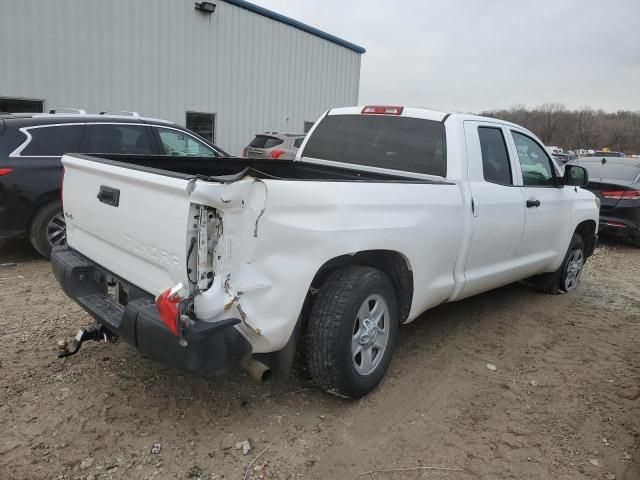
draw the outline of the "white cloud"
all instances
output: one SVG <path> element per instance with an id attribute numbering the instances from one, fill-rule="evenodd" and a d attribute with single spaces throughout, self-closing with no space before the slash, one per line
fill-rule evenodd
<path id="1" fill-rule="evenodd" d="M 570 108 L 586 105 L 607 110 L 630 109 L 640 111 L 640 0 L 542 0 L 534 1 L 488 0 L 404 0 L 400 1 L 364 0 L 254 0 L 260 5 L 314 26 L 366 48 L 362 64 L 360 103 L 395 103 L 460 111 L 477 111 L 519 104 L 536 105 L 547 102 L 563 103 Z"/>

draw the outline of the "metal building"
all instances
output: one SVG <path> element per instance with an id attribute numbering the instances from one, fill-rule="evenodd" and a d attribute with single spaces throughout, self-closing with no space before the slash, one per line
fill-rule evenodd
<path id="1" fill-rule="evenodd" d="M 188 126 L 235 155 L 259 132 L 272 131 L 300 133 L 327 108 L 357 104 L 362 48 L 314 28 L 242 0 L 216 0 L 212 3 L 189 0 L 0 0 L 0 111 L 46 111 L 53 108 L 74 107 L 92 112 L 125 110 L 166 119 Z"/>

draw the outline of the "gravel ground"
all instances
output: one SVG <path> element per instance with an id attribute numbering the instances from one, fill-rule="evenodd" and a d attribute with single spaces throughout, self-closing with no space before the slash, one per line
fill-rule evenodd
<path id="1" fill-rule="evenodd" d="M 55 357 L 55 342 L 91 322 L 89 317 L 62 293 L 47 264 L 22 242 L 0 243 L 0 263 L 18 262 L 15 268 L 0 268 L 0 422 L 0 479 L 127 479 L 164 478 L 241 479 L 523 479 L 640 479 L 640 250 L 609 244 L 599 248 L 588 264 L 581 287 L 574 294 L 551 296 L 536 293 L 518 284 L 435 309 L 401 330 L 398 347 L 386 378 L 377 390 L 361 401 L 344 401 L 302 384 L 257 384 L 240 371 L 213 380 L 193 377 L 141 358 L 136 351 L 122 342 L 115 345 L 87 343 L 78 355 L 61 361 Z M 235 444 L 248 439 L 252 449 L 246 456 Z"/>

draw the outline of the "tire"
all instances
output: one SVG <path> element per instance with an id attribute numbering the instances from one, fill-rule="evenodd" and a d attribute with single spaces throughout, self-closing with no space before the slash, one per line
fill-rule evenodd
<path id="1" fill-rule="evenodd" d="M 579 284 L 586 260 L 584 245 L 584 241 L 580 235 L 574 233 L 568 249 L 561 266 L 556 272 L 539 275 L 528 280 L 527 283 L 540 291 L 550 294 L 569 293 L 575 290 Z"/>
<path id="2" fill-rule="evenodd" d="M 637 248 L 640 248 L 640 236 L 634 236 L 636 237 L 631 237 L 630 240 L 632 245 Z"/>
<path id="3" fill-rule="evenodd" d="M 335 395 L 353 399 L 362 397 L 374 389 L 383 377 L 389 365 L 396 342 L 398 325 L 398 310 L 395 290 L 389 278 L 382 272 L 374 268 L 362 266 L 347 266 L 332 272 L 322 285 L 309 313 L 306 341 L 306 354 L 308 369 L 312 380 L 323 389 Z"/>
<path id="4" fill-rule="evenodd" d="M 37 211 L 32 220 L 29 231 L 29 238 L 31 243 L 37 252 L 48 260 L 53 246 L 66 245 L 66 230 L 61 200 L 56 200 L 46 204 Z"/>

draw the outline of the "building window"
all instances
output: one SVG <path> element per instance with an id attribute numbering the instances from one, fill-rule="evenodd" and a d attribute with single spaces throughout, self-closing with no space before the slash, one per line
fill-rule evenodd
<path id="1" fill-rule="evenodd" d="M 43 112 L 43 100 L 30 100 L 7 98 L 0 98 L 0 112 L 19 113 L 39 113 Z"/>
<path id="2" fill-rule="evenodd" d="M 212 143 L 215 143 L 215 114 L 211 113 L 190 112 L 186 112 L 186 128 L 194 132 Z"/>
<path id="3" fill-rule="evenodd" d="M 315 122 L 311 121 L 304 121 L 304 132 L 305 134 L 308 133 L 313 126 Z"/>

